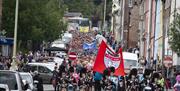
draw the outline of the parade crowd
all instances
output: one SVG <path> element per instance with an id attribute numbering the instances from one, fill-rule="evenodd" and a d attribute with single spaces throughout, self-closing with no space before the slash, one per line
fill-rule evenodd
<path id="1" fill-rule="evenodd" d="M 160 71 L 156 71 L 151 69 L 146 69 L 145 68 L 143 72 L 140 72 L 136 69 L 131 69 L 131 71 L 125 76 L 115 76 L 114 74 L 115 68 L 113 67 L 106 68 L 103 73 L 95 72 L 93 70 L 93 66 L 96 56 L 97 51 L 93 52 L 90 52 L 86 53 L 82 48 L 83 43 L 85 42 L 90 43 L 96 40 L 96 36 L 98 33 L 94 31 L 92 31 L 88 33 L 81 33 L 77 31 L 70 31 L 73 35 L 72 41 L 70 42 L 70 46 L 69 50 L 78 53 L 79 57 L 75 60 L 69 60 L 67 56 L 63 58 L 65 59 L 64 60 L 61 65 L 55 65 L 52 78 L 51 77 L 51 82 L 55 90 L 56 91 L 73 91 L 77 90 L 86 91 L 135 91 L 144 91 L 145 88 L 148 91 L 164 91 L 165 89 L 169 89 L 176 88 L 176 91 L 180 91 L 179 89 L 180 87 L 180 74 L 176 73 L 174 75 L 174 81 L 164 77 Z M 28 54 L 18 53 L 17 58 L 18 70 L 19 70 L 28 63 L 35 62 L 44 62 L 45 58 L 51 56 L 39 51 L 35 52 L 29 52 Z M 100 34 L 105 37 L 107 41 L 108 44 L 115 50 L 121 45 L 115 41 L 113 35 L 110 33 L 107 34 L 105 33 Z M 11 67 L 12 60 L 11 58 L 1 56 L 0 65 L 0 69 L 4 69 L 9 70 Z M 152 89 L 150 90 L 147 89 Z"/>

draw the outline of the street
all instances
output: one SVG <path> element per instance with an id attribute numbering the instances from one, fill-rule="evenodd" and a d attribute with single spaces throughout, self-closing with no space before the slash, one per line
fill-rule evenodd
<path id="1" fill-rule="evenodd" d="M 42 86 L 44 86 L 44 91 L 54 91 L 54 89 L 52 85 L 46 85 L 48 84 Z M 167 89 L 169 90 L 164 90 L 167 91 L 175 91 L 172 89 Z M 94 91 L 93 89 L 92 91 Z M 102 89 L 102 91 L 103 91 L 103 90 Z"/>
<path id="2" fill-rule="evenodd" d="M 44 87 L 44 91 L 54 91 L 53 85 L 45 84 L 42 86 Z"/>

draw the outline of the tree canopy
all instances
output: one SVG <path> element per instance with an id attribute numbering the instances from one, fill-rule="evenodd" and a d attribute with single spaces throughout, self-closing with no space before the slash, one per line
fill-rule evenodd
<path id="1" fill-rule="evenodd" d="M 178 54 L 179 57 L 180 55 L 180 14 L 177 13 L 175 16 L 176 16 L 173 23 L 171 24 L 170 31 L 170 43 L 172 50 Z"/>
<path id="2" fill-rule="evenodd" d="M 65 7 L 60 0 L 19 0 L 19 7 L 18 26 L 18 39 L 19 47 L 24 48 L 26 48 L 27 42 L 29 39 L 32 43 L 32 45 L 36 44 L 40 45 L 42 42 L 43 41 L 52 41 L 58 38 L 59 36 L 66 28 L 65 24 L 63 24 L 62 18 L 64 14 L 65 8 Z M 16 0 L 3 0 L 2 20 L 2 29 L 6 30 L 7 32 L 6 36 L 9 37 L 13 37 L 14 30 L 14 26 L 15 6 Z"/>
<path id="3" fill-rule="evenodd" d="M 86 17 L 90 18 L 95 16 L 102 20 L 103 18 L 103 7 L 104 3 L 103 0 L 19 0 L 18 27 L 18 35 L 17 33 L 18 41 L 18 49 L 23 48 L 27 49 L 28 45 L 32 45 L 32 47 L 28 49 L 34 48 L 32 49 L 36 50 L 41 47 L 40 46 L 40 45 L 43 41 L 50 42 L 58 38 L 66 29 L 66 24 L 64 24 L 62 18 L 64 14 L 65 11 L 73 12 L 73 11 L 82 13 L 84 17 Z M 15 10 L 16 0 L 3 0 L 2 21 L 2 30 L 4 30 L 7 32 L 6 36 L 9 37 L 14 37 L 14 30 Z M 107 16 L 111 11 L 111 0 L 107 0 Z"/>
<path id="4" fill-rule="evenodd" d="M 91 18 L 91 17 L 95 16 L 101 18 L 99 19 L 103 19 L 103 14 L 104 8 L 103 10 L 104 6 L 103 7 L 104 3 L 104 0 L 63 0 L 65 5 L 68 7 L 68 11 L 73 12 L 71 11 L 75 12 L 73 11 L 77 12 L 81 12 L 84 16 L 85 17 Z M 113 0 L 107 0 L 107 4 L 106 13 L 107 14 L 111 13 L 112 1 Z"/>

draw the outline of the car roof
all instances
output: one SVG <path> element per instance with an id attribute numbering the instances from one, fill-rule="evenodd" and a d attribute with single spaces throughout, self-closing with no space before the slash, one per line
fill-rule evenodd
<path id="1" fill-rule="evenodd" d="M 35 62 L 36 63 L 27 63 L 30 65 L 53 65 L 48 63 Z"/>
<path id="2" fill-rule="evenodd" d="M 32 75 L 30 73 L 26 72 L 19 72 L 21 76 L 22 75 Z"/>
<path id="3" fill-rule="evenodd" d="M 0 72 L 9 73 L 19 73 L 17 71 L 5 70 L 0 70 Z"/>
<path id="4" fill-rule="evenodd" d="M 54 63 L 28 63 L 28 65 L 33 65 L 46 67 L 52 71 L 54 70 L 55 64 L 56 63 L 52 64 Z"/>
<path id="5" fill-rule="evenodd" d="M 123 59 L 138 60 L 138 58 L 137 54 L 128 52 L 123 52 Z"/>

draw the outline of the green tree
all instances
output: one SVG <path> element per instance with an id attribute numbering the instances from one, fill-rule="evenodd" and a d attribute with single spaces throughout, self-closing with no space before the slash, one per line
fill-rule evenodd
<path id="1" fill-rule="evenodd" d="M 180 14 L 177 13 L 175 16 L 176 16 L 173 23 L 171 24 L 170 29 L 170 43 L 172 50 L 178 54 L 179 57 L 180 55 Z"/>
<path id="2" fill-rule="evenodd" d="M 102 21 L 103 17 L 103 10 L 104 6 L 103 6 L 104 4 L 104 0 L 63 0 L 65 5 L 68 7 L 68 11 L 73 12 L 81 12 L 84 16 L 89 18 L 93 16 L 99 17 Z M 111 13 L 112 1 L 113 0 L 107 0 L 107 14 Z"/>
<path id="3" fill-rule="evenodd" d="M 50 42 L 58 38 L 61 33 L 65 30 L 66 26 L 62 21 L 61 21 L 64 14 L 65 7 L 61 1 L 62 0 L 19 0 L 19 8 L 18 27 L 18 40 L 19 48 L 23 49 L 27 49 L 28 41 L 31 41 L 33 47 L 32 47 L 34 50 L 39 49 L 41 43 L 44 41 Z M 5 29 L 7 32 L 7 37 L 13 37 L 14 28 L 14 24 L 15 4 L 15 0 L 3 0 L 3 9 L 2 14 L 3 12 L 2 21 L 2 29 Z"/>

